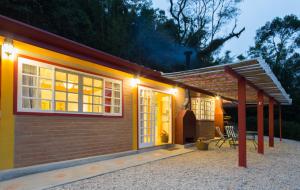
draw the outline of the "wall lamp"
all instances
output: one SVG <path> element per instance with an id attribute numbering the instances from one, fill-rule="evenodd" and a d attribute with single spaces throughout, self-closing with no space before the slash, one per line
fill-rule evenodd
<path id="1" fill-rule="evenodd" d="M 135 77 L 131 79 L 130 83 L 132 87 L 134 87 L 140 84 L 141 81 L 140 80 L 136 75 Z"/>
<path id="2" fill-rule="evenodd" d="M 12 55 L 14 53 L 14 49 L 13 40 L 9 38 L 5 38 L 4 41 L 2 48 L 3 48 L 4 53 L 8 56 Z"/>
<path id="3" fill-rule="evenodd" d="M 172 87 L 174 88 L 171 88 L 169 92 L 171 93 L 169 94 L 176 95 L 178 91 L 179 90 L 175 87 Z"/>

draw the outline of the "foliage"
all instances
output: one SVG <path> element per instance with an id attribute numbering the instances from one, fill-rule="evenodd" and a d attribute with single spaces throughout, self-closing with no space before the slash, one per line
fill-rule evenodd
<path id="1" fill-rule="evenodd" d="M 298 77 L 300 69 L 300 20 L 294 15 L 288 15 L 283 18 L 275 18 L 272 22 L 268 22 L 262 27 L 258 30 L 255 39 L 255 46 L 250 48 L 249 53 L 250 57 L 262 57 L 271 67 L 274 73 L 281 82 L 287 91 L 293 93 L 299 86 L 299 81 Z"/>
<path id="2" fill-rule="evenodd" d="M 197 55 L 199 59 L 194 62 L 199 62 L 204 59 L 199 56 L 201 51 L 205 49 L 207 55 L 206 62 L 214 62 L 212 55 L 226 41 L 230 39 L 218 38 L 214 38 L 224 25 L 236 16 L 238 11 L 235 1 L 231 0 L 202 0 L 199 5 L 206 9 L 197 19 L 196 14 L 187 14 L 188 26 L 186 35 L 182 34 L 181 24 L 173 17 L 167 17 L 165 11 L 152 8 L 152 0 L 46 0 L 1 0 L 0 14 L 5 15 L 43 29 L 106 52 L 161 71 L 172 71 L 185 69 L 184 60 L 184 51 L 192 49 L 197 50 Z M 184 15 L 192 10 L 192 6 L 197 4 L 197 0 L 187 0 L 187 5 L 184 9 Z M 197 68 L 205 65 L 196 64 Z M 204 22 L 200 27 L 200 22 Z"/>

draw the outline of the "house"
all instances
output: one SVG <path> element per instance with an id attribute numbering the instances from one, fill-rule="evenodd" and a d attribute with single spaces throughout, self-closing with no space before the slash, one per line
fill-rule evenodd
<path id="1" fill-rule="evenodd" d="M 273 139 L 273 104 L 291 104 L 291 100 L 266 64 L 256 59 L 238 63 L 180 72 L 163 74 L 114 56 L 6 17 L 0 15 L 1 76 L 0 159 L 0 170 L 4 170 L 55 162 L 136 150 L 151 147 L 177 143 L 175 136 L 181 135 L 175 126 L 177 114 L 186 109 L 187 99 L 196 118 L 195 138 L 199 136 L 214 137 L 215 126 L 223 127 L 223 121 L 222 102 L 238 102 L 240 145 L 240 166 L 246 166 L 245 149 L 245 109 L 246 103 L 257 104 L 259 109 L 259 151 L 262 146 L 262 115 L 261 107 L 268 102 L 270 109 L 270 139 Z M 257 103 L 257 91 L 260 98 Z"/>

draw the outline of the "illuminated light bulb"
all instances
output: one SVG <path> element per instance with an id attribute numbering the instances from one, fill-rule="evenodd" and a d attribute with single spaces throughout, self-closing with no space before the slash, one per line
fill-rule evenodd
<path id="1" fill-rule="evenodd" d="M 140 85 L 140 79 L 136 78 L 132 78 L 130 83 L 132 87 L 134 87 L 138 85 L 139 83 Z"/>
<path id="2" fill-rule="evenodd" d="M 8 56 L 12 55 L 14 52 L 13 40 L 9 38 L 5 38 L 3 45 L 3 47 L 2 47 L 5 54 Z"/>
<path id="3" fill-rule="evenodd" d="M 173 88 L 171 89 L 170 90 L 170 94 L 176 95 L 178 91 L 178 89 L 177 88 Z"/>

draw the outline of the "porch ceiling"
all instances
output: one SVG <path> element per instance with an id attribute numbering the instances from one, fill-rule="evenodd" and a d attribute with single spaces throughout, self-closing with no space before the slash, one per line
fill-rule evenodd
<path id="1" fill-rule="evenodd" d="M 261 59 L 253 59 L 235 63 L 225 64 L 197 69 L 189 70 L 178 72 L 168 73 L 164 73 L 163 76 L 172 80 L 191 86 L 202 89 L 232 100 L 237 100 L 237 82 L 239 77 L 244 77 L 247 82 L 246 92 L 247 96 L 247 104 L 257 104 L 257 91 L 262 90 L 265 95 L 265 103 L 267 103 L 269 98 L 267 97 L 272 97 L 278 102 L 283 105 L 289 105 L 292 103 L 292 99 L 290 97 L 283 88 L 278 80 L 273 73 L 268 65 Z"/>

